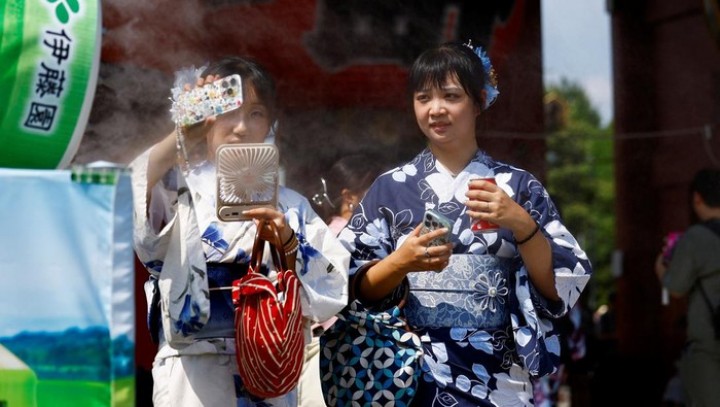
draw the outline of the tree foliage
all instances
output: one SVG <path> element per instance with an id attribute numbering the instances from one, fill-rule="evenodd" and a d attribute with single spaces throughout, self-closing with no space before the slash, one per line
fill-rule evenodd
<path id="1" fill-rule="evenodd" d="M 545 91 L 548 172 L 546 186 L 558 208 L 565 224 L 578 240 L 592 262 L 594 271 L 590 288 L 592 298 L 596 304 L 605 303 L 612 288 L 611 259 L 614 248 L 614 182 L 612 134 L 610 126 L 602 127 L 599 113 L 592 105 L 585 91 L 578 84 L 562 79 L 559 84 L 550 85 Z"/>

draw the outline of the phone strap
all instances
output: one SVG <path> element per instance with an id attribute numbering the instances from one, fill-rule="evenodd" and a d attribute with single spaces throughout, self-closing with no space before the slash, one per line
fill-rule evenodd
<path id="1" fill-rule="evenodd" d="M 178 156 L 180 160 L 180 166 L 183 173 L 186 177 L 189 174 L 190 168 L 188 155 L 185 143 L 185 136 L 183 127 L 177 122 L 175 123 L 176 135 L 176 147 Z"/>

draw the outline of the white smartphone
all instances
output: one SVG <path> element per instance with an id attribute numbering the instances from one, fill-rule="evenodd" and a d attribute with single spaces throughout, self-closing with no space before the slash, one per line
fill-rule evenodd
<path id="1" fill-rule="evenodd" d="M 261 143 L 253 143 L 249 144 L 227 144 L 219 146 L 216 153 L 217 165 L 216 215 L 221 221 L 243 221 L 251 219 L 241 213 L 245 210 L 262 207 L 276 208 L 278 199 L 279 177 L 279 155 L 276 145 Z"/>
<path id="2" fill-rule="evenodd" d="M 447 217 L 432 209 L 427 209 L 424 214 L 423 219 L 423 225 L 421 229 L 421 235 L 441 228 L 447 228 L 447 233 L 432 240 L 429 245 L 432 246 L 438 246 L 443 245 L 449 242 L 452 223 Z"/>
<path id="3" fill-rule="evenodd" d="M 222 114 L 238 108 L 242 105 L 243 101 L 241 76 L 234 74 L 217 80 L 204 86 L 194 88 L 187 92 L 180 94 L 175 102 L 173 107 L 177 114 L 177 120 L 181 126 L 191 126 L 202 122 L 209 116 Z"/>

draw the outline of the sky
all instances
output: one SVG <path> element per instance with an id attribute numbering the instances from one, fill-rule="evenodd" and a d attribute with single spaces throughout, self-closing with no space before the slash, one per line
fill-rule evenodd
<path id="1" fill-rule="evenodd" d="M 612 120 L 612 88 L 610 16 L 606 9 L 606 0 L 541 0 L 544 81 L 546 85 L 559 82 L 563 77 L 580 85 L 587 93 L 592 104 L 600 113 L 604 126 Z"/>

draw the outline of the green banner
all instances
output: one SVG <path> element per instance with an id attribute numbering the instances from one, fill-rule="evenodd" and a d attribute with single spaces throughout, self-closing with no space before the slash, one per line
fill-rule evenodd
<path id="1" fill-rule="evenodd" d="M 0 167 L 49 169 L 67 167 L 76 152 L 85 129 L 95 91 L 100 56 L 101 32 L 100 2 L 96 0 L 0 0 L 0 128 Z"/>

